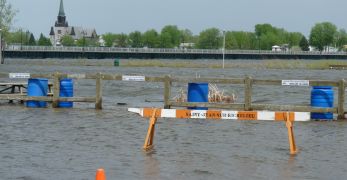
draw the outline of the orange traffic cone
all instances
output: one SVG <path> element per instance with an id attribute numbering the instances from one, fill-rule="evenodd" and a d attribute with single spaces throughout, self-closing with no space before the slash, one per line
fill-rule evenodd
<path id="1" fill-rule="evenodd" d="M 96 180 L 106 180 L 106 177 L 104 169 L 98 169 L 96 173 Z"/>

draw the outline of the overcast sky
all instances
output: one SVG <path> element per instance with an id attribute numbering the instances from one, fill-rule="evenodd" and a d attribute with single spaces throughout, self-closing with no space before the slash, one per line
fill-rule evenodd
<path id="1" fill-rule="evenodd" d="M 143 32 L 149 29 L 153 28 L 160 31 L 163 26 L 168 25 L 176 25 L 181 29 L 186 28 L 191 30 L 194 34 L 198 34 L 202 30 L 212 27 L 228 30 L 233 30 L 254 31 L 254 24 L 269 23 L 277 27 L 283 28 L 289 31 L 296 31 L 308 35 L 312 26 L 318 22 L 329 21 L 335 24 L 339 28 L 347 29 L 347 0 L 64 0 L 65 13 L 70 26 L 95 27 L 98 34 L 102 34 L 107 32 L 120 33 L 122 32 L 127 33 L 137 30 Z M 33 32 L 37 37 L 41 32 L 48 37 L 50 27 L 53 26 L 58 14 L 60 0 L 7 0 L 19 11 L 15 19 L 14 27 L 19 28 L 27 29 Z"/>

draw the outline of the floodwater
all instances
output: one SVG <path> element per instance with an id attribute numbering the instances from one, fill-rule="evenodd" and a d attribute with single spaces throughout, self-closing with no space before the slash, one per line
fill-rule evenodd
<path id="1" fill-rule="evenodd" d="M 103 110 L 94 110 L 94 104 L 82 103 L 75 103 L 73 109 L 54 109 L 50 108 L 38 109 L 27 108 L 19 103 L 9 104 L 4 101 L 0 103 L 0 179 L 31 180 L 91 180 L 95 178 L 95 170 L 101 167 L 105 168 L 107 179 L 260 179 L 347 179 L 347 122 L 331 121 L 298 122 L 294 124 L 295 139 L 300 152 L 295 156 L 290 156 L 288 148 L 287 130 L 283 122 L 265 122 L 221 120 L 173 119 L 159 119 L 155 139 L 155 146 L 152 152 L 146 153 L 141 150 L 148 125 L 148 120 L 127 111 L 127 107 L 163 107 L 163 85 L 158 83 L 103 81 Z M 305 79 L 338 80 L 347 77 L 347 71 L 327 70 L 311 70 L 293 69 L 287 70 L 245 69 L 165 68 L 150 67 L 140 68 L 101 66 L 96 65 L 80 66 L 73 64 L 78 60 L 29 60 L 7 59 L 6 64 L 0 66 L 0 72 L 14 72 L 43 73 L 47 72 L 82 73 L 113 73 L 133 75 L 161 76 L 169 74 L 176 77 L 229 77 L 242 78 L 246 75 L 259 79 Z M 279 104 L 309 104 L 310 88 L 302 87 L 255 86 L 253 102 Z M 95 80 L 78 80 L 74 82 L 76 96 L 95 96 Z M 243 87 L 238 85 L 220 85 L 225 93 L 236 93 L 238 103 L 243 101 Z M 173 97 L 181 88 L 186 89 L 186 84 L 173 84 Z M 108 63 L 112 65 L 112 60 L 94 60 Z M 121 106 L 116 103 L 128 103 Z M 6 82 L 10 79 L 0 79 Z M 193 64 L 201 61 L 192 61 Z"/>

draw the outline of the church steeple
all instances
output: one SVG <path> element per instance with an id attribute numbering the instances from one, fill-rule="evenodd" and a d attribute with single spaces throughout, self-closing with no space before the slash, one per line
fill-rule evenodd
<path id="1" fill-rule="evenodd" d="M 57 19 L 58 19 L 55 24 L 55 27 L 68 27 L 68 22 L 67 24 L 65 13 L 64 11 L 63 0 L 60 0 L 60 6 L 58 15 Z"/>
<path id="2" fill-rule="evenodd" d="M 63 0 L 61 0 L 60 3 L 59 13 L 58 16 L 65 16 L 64 8 L 63 4 Z"/>

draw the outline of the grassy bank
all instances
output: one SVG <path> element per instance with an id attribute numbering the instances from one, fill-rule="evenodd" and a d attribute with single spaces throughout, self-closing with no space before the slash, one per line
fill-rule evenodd
<path id="1" fill-rule="evenodd" d="M 239 68 L 260 69 L 329 69 L 330 65 L 347 65 L 347 60 L 225 60 L 225 69 Z M 180 68 L 222 68 L 222 60 L 150 60 L 128 59 L 120 59 L 120 67 L 157 67 Z M 7 59 L 4 64 L 17 64 L 33 66 L 102 66 L 109 67 L 114 66 L 114 59 Z"/>
<path id="2" fill-rule="evenodd" d="M 341 60 L 239 60 L 235 61 L 233 60 L 225 61 L 225 68 L 244 68 L 267 69 L 329 69 L 330 65 L 347 65 L 347 61 Z M 222 68 L 222 60 L 204 60 L 206 61 L 199 60 L 193 61 L 195 60 L 186 60 L 188 61 L 180 60 L 125 60 L 121 62 L 121 66 L 126 67 L 160 67 L 183 68 Z"/>

